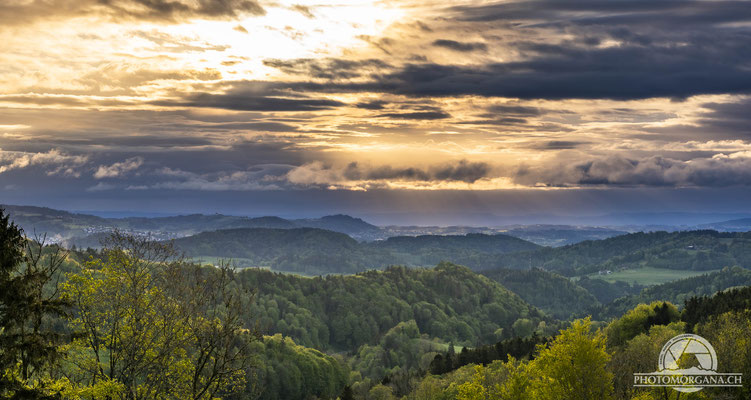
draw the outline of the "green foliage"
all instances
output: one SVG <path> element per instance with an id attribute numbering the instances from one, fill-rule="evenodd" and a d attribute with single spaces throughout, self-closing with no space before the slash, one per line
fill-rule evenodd
<path id="1" fill-rule="evenodd" d="M 582 316 L 599 304 L 596 298 L 591 295 L 588 291 L 567 278 L 553 272 L 534 268 L 529 270 L 496 269 L 482 272 L 482 274 L 498 282 L 521 297 L 526 301 L 558 319 L 568 319 L 572 317 Z M 516 331 L 517 335 L 525 336 Z"/>
<path id="2" fill-rule="evenodd" d="M 701 271 L 685 269 L 675 269 L 659 268 L 648 266 L 643 266 L 635 268 L 625 268 L 610 272 L 589 274 L 592 279 L 604 280 L 611 283 L 624 282 L 636 286 L 646 286 L 662 284 L 701 275 L 712 271 L 703 270 Z"/>
<path id="3" fill-rule="evenodd" d="M 697 296 L 708 296 L 720 291 L 739 286 L 751 285 L 751 270 L 738 267 L 732 267 L 716 272 L 704 275 L 680 280 L 643 289 L 640 293 L 619 299 L 606 306 L 600 315 L 601 318 L 612 317 L 620 315 L 642 303 L 648 303 L 659 300 L 667 301 L 677 304 L 682 304 Z M 691 325 L 697 321 L 687 321 Z M 715 301 L 721 301 L 722 295 Z M 699 318 L 700 314 L 694 314 Z"/>
<path id="4" fill-rule="evenodd" d="M 364 245 L 370 248 L 392 254 L 393 264 L 401 264 L 415 266 L 422 266 L 433 265 L 443 261 L 449 261 L 466 266 L 474 270 L 488 269 L 497 266 L 495 259 L 500 254 L 534 250 L 542 248 L 530 242 L 514 237 L 502 234 L 491 235 L 474 233 L 463 235 L 432 235 L 391 237 L 385 240 Z"/>
<path id="5" fill-rule="evenodd" d="M 446 260 L 466 265 L 475 269 L 488 268 L 495 265 L 495 259 L 498 254 L 540 248 L 536 245 L 507 235 L 495 235 L 475 234 L 448 236 L 430 235 L 414 237 L 393 237 L 383 241 L 360 243 L 345 234 L 315 228 L 281 229 L 252 228 L 213 231 L 175 240 L 175 245 L 192 257 L 219 257 L 239 259 L 239 266 L 267 267 L 275 270 L 300 273 L 309 275 L 339 273 L 354 273 L 370 269 L 379 269 L 390 265 L 429 266 Z"/>
<path id="6" fill-rule="evenodd" d="M 541 348 L 531 367 L 539 378 L 534 384 L 535 399 L 552 399 L 604 400 L 612 398 L 613 393 L 613 374 L 606 368 L 611 356 L 606 350 L 606 338 L 601 330 L 592 331 L 590 319 L 574 321 L 570 328 L 564 330 L 548 345 Z"/>
<path id="7" fill-rule="evenodd" d="M 646 389 L 633 388 L 633 374 L 640 372 L 654 372 L 660 352 L 665 343 L 673 337 L 680 334 L 685 333 L 685 324 L 681 322 L 673 322 L 666 325 L 655 325 L 650 327 L 647 332 L 641 333 L 630 339 L 619 349 L 614 352 L 609 366 L 614 375 L 614 385 L 616 397 L 622 399 L 630 399 Z M 654 389 L 654 395 L 662 394 L 663 389 Z"/>
<path id="8" fill-rule="evenodd" d="M 60 348 L 65 336 L 54 329 L 54 322 L 68 311 L 68 303 L 58 298 L 55 290 L 50 288 L 60 266 L 67 255 L 58 250 L 45 254 L 44 244 L 25 240 L 21 229 L 11 221 L 0 207 L 0 396 L 11 399 L 50 398 L 58 389 L 54 387 L 55 381 L 51 375 L 52 370 L 62 355 Z"/>
<path id="9" fill-rule="evenodd" d="M 273 336 L 266 336 L 251 345 L 250 350 L 255 358 L 256 366 L 254 370 L 253 381 L 249 382 L 249 391 L 260 392 L 258 398 L 266 400 L 301 400 L 313 397 L 320 398 L 335 398 L 343 391 L 348 378 L 347 368 L 338 360 L 319 351 L 298 345 L 290 338 L 284 338 L 280 333 Z"/>
<path id="10" fill-rule="evenodd" d="M 109 388 L 118 392 L 115 397 L 125 399 L 213 399 L 243 390 L 248 357 L 247 345 L 253 338 L 251 332 L 243 328 L 244 313 L 252 296 L 233 287 L 231 271 L 225 268 L 208 270 L 176 260 L 170 247 L 143 239 L 115 234 L 102 259 L 93 259 L 78 273 L 69 275 L 62 288 L 65 296 L 74 304 L 76 313 L 70 322 L 73 329 L 82 333 L 70 346 L 67 359 L 68 373 L 76 387 L 110 384 Z"/>
<path id="11" fill-rule="evenodd" d="M 746 399 L 751 398 L 751 386 L 745 377 L 751 376 L 751 309 L 746 308 L 742 311 L 731 311 L 714 315 L 695 327 L 695 332 L 709 341 L 715 349 L 719 362 L 719 372 L 727 372 L 742 373 L 744 377 L 744 384 L 742 388 L 732 389 L 733 399 Z M 725 389 L 722 394 L 727 395 L 729 391 Z"/>
<path id="12" fill-rule="evenodd" d="M 682 315 L 682 319 L 688 324 L 688 328 L 691 329 L 697 324 L 704 321 L 713 316 L 719 315 L 731 311 L 736 311 L 738 312 L 751 309 L 751 287 L 744 287 L 740 288 L 734 288 L 716 293 L 712 296 L 693 297 L 686 301 Z"/>
<path id="13" fill-rule="evenodd" d="M 577 285 L 585 289 L 597 299 L 601 304 L 608 304 L 618 298 L 637 294 L 641 291 L 643 287 L 639 285 L 632 285 L 626 282 L 610 282 L 600 279 L 591 279 L 586 276 L 584 276 L 575 282 Z"/>
<path id="14" fill-rule="evenodd" d="M 262 330 L 268 333 L 278 332 L 291 337 L 300 344 L 321 349 L 354 350 L 365 344 L 375 344 L 382 335 L 401 322 L 415 320 L 419 331 L 433 338 L 465 344 L 497 341 L 496 331 L 511 332 L 511 325 L 520 318 L 527 318 L 537 324 L 542 320 L 543 315 L 514 294 L 493 281 L 473 273 L 466 268 L 446 263 L 430 269 L 394 267 L 381 271 L 370 271 L 351 276 L 334 276 L 307 278 L 255 269 L 241 270 L 237 277 L 246 288 L 258 288 L 257 300 L 252 309 Z"/>
<path id="15" fill-rule="evenodd" d="M 345 234 L 314 228 L 282 229 L 248 228 L 246 229 L 233 229 L 205 232 L 196 235 L 175 240 L 175 245 L 189 256 L 197 257 L 207 256 L 244 259 L 242 266 L 267 267 L 277 270 L 311 274 L 350 273 L 379 267 L 392 261 L 376 253 L 368 251 L 356 241 Z"/>
<path id="16" fill-rule="evenodd" d="M 543 248 L 534 251 L 500 255 L 496 258 L 498 266 L 515 269 L 527 269 L 531 266 L 556 271 L 566 276 L 579 276 L 606 270 L 632 269 L 646 267 L 669 269 L 701 271 L 715 270 L 735 265 L 751 268 L 751 233 L 728 233 L 705 230 L 700 231 L 635 233 L 594 241 L 586 241 L 572 245 L 555 248 Z"/>
<path id="17" fill-rule="evenodd" d="M 606 350 L 605 336 L 601 330 L 592 331 L 590 319 L 576 320 L 570 327 L 560 332 L 550 343 L 539 345 L 537 357 L 531 361 L 518 361 L 512 357 L 506 362 L 496 361 L 485 367 L 481 365 L 463 367 L 448 375 L 449 384 L 436 385 L 434 378 L 425 378 L 417 387 L 416 393 L 423 390 L 437 394 L 441 388 L 443 392 L 435 397 L 454 398 L 460 400 L 551 399 L 589 399 L 594 400 L 609 399 L 613 397 L 613 374 L 607 369 L 611 356 Z M 472 374 L 468 377 L 461 372 L 471 367 Z M 449 397 L 453 388 L 455 397 Z M 407 398 L 417 398 L 411 395 Z"/>
<path id="18" fill-rule="evenodd" d="M 498 342 L 493 345 L 485 345 L 470 349 L 464 348 L 458 358 L 454 353 L 451 348 L 444 354 L 437 354 L 430 365 L 430 372 L 433 374 L 444 374 L 469 364 L 488 364 L 497 360 L 504 361 L 511 359 L 533 359 L 538 346 L 549 342 L 549 338 L 535 335 L 532 336 L 527 338 L 517 337 Z"/>
<path id="19" fill-rule="evenodd" d="M 519 362 L 512 357 L 506 362 L 496 361 L 486 367 L 479 365 L 474 367 L 474 374 L 471 380 L 459 385 L 458 390 L 457 400 L 511 400 L 527 398 L 532 395 L 533 372 L 529 363 Z"/>
<path id="20" fill-rule="evenodd" d="M 350 363 L 352 369 L 360 372 L 363 377 L 367 377 L 375 381 L 379 380 L 386 376 L 399 373 L 401 371 L 409 371 L 414 369 L 425 370 L 436 355 L 438 350 L 442 347 L 440 343 L 430 340 L 426 335 L 421 335 L 418 327 L 414 319 L 406 322 L 402 322 L 387 332 L 376 345 L 364 345 L 360 347 Z"/>
<path id="21" fill-rule="evenodd" d="M 676 322 L 680 320 L 680 314 L 676 306 L 670 303 L 657 301 L 648 305 L 644 304 L 639 305 L 608 325 L 606 332 L 607 332 L 608 346 L 611 347 L 621 346 L 633 338 L 640 334 L 648 332 L 651 327 L 655 325 L 666 325 L 672 322 Z"/>

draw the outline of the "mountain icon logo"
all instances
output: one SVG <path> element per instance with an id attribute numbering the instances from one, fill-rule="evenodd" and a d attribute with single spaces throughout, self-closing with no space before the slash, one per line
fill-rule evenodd
<path id="1" fill-rule="evenodd" d="M 718 364 L 718 359 L 714 348 L 707 340 L 700 336 L 693 334 L 681 334 L 670 339 L 663 347 L 659 355 L 657 371 L 649 373 L 634 373 L 634 387 L 670 387 L 677 391 L 689 393 L 699 391 L 706 387 L 742 387 L 742 373 L 724 373 L 717 372 Z"/>
<path id="2" fill-rule="evenodd" d="M 716 372 L 717 368 L 717 358 L 716 353 L 712 345 L 705 339 L 700 336 L 692 334 L 684 334 L 672 338 L 663 347 L 659 356 L 658 367 L 658 373 L 667 370 L 676 373 L 687 372 L 688 369 L 708 372 Z M 699 364 L 690 368 L 686 368 L 681 365 L 681 361 L 688 359 L 690 361 L 694 360 Z"/>

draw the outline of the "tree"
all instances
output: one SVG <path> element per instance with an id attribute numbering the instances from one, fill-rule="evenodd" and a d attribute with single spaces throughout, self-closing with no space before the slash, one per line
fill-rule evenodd
<path id="1" fill-rule="evenodd" d="M 652 325 L 666 325 L 680 320 L 680 313 L 672 303 L 657 301 L 650 304 L 641 304 L 629 311 L 620 318 L 612 322 L 607 328 L 607 342 L 609 347 L 622 346 L 629 340 L 642 333 L 647 333 Z"/>
<path id="2" fill-rule="evenodd" d="M 207 399 L 229 394 L 244 389 L 244 379 L 249 360 L 248 344 L 255 338 L 254 331 L 242 325 L 251 295 L 240 290 L 233 283 L 233 272 L 224 264 L 219 269 L 205 268 L 184 262 L 170 245 L 151 241 L 115 232 L 108 240 L 101 259 L 91 260 L 80 273 L 70 275 L 64 286 L 64 294 L 74 305 L 77 313 L 70 323 L 84 334 L 75 342 L 71 361 L 77 368 L 72 375 L 77 382 L 84 385 L 96 385 L 103 382 L 117 386 L 117 397 L 124 399 Z"/>
<path id="3" fill-rule="evenodd" d="M 605 346 L 605 337 L 600 329 L 592 333 L 590 317 L 572 322 L 571 327 L 560 332 L 550 344 L 541 346 L 537 357 L 532 363 L 532 367 L 535 371 L 534 376 L 539 377 L 535 383 L 535 398 L 542 399 L 557 399 L 598 400 L 611 399 L 613 395 L 613 375 L 607 369 L 607 364 L 610 358 Z"/>
<path id="4" fill-rule="evenodd" d="M 44 238 L 32 241 L 26 239 L 21 229 L 0 208 L 0 369 L 0 396 L 13 399 L 32 398 L 49 398 L 55 393 L 54 382 L 49 373 L 50 367 L 60 359 L 62 353 L 60 347 L 66 336 L 53 329 L 50 322 L 66 313 L 68 303 L 58 298 L 56 281 L 57 271 L 67 255 L 59 247 L 49 248 L 44 247 Z"/>
<path id="5" fill-rule="evenodd" d="M 675 336 L 685 332 L 685 322 L 674 322 L 667 325 L 656 325 L 651 327 L 648 333 L 642 333 L 628 341 L 622 348 L 615 352 L 609 364 L 609 368 L 614 374 L 614 388 L 617 398 L 629 399 L 642 393 L 649 392 L 660 398 L 665 398 L 666 393 L 670 393 L 674 390 L 667 388 L 655 388 L 651 389 L 637 388 L 633 386 L 634 373 L 655 371 L 660 352 L 665 343 Z"/>
<path id="6" fill-rule="evenodd" d="M 695 328 L 697 333 L 712 343 L 720 363 L 720 372 L 735 372 L 742 373 L 746 377 L 751 375 L 751 309 L 742 311 L 733 311 L 710 317 L 706 322 L 698 324 Z M 732 391 L 726 389 L 722 391 L 726 396 L 738 399 L 747 399 L 751 397 L 751 387 L 744 378 L 744 384 L 742 388 L 738 388 Z"/>

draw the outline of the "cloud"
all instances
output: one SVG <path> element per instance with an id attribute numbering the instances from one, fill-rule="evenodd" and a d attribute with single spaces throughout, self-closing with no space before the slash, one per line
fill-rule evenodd
<path id="1" fill-rule="evenodd" d="M 143 157 L 134 157 L 107 166 L 103 165 L 99 166 L 93 175 L 97 179 L 122 177 L 128 173 L 137 169 L 143 165 L 144 161 Z"/>
<path id="2" fill-rule="evenodd" d="M 487 51 L 487 44 L 480 42 L 461 42 L 453 40 L 444 39 L 435 40 L 432 44 L 433 46 L 445 48 L 460 52 Z"/>
<path id="3" fill-rule="evenodd" d="M 451 115 L 443 111 L 416 111 L 418 112 L 394 113 L 385 113 L 377 115 L 377 117 L 384 118 L 414 120 L 434 120 L 450 118 Z"/>
<path id="4" fill-rule="evenodd" d="M 13 170 L 29 168 L 33 166 L 42 167 L 46 175 L 50 176 L 55 175 L 59 175 L 71 177 L 80 177 L 80 169 L 88 160 L 88 156 L 84 155 L 69 155 L 58 149 L 52 149 L 46 152 L 26 152 L 6 151 L 0 150 L 0 174 Z"/>
<path id="5" fill-rule="evenodd" d="M 304 58 L 297 59 L 267 59 L 263 61 L 263 64 L 269 67 L 275 68 L 289 75 L 298 75 L 307 77 L 334 80 L 350 79 L 382 73 L 386 70 L 393 68 L 386 61 L 379 59 L 350 60 L 341 58 L 322 58 L 318 59 Z"/>
<path id="6" fill-rule="evenodd" d="M 384 108 L 388 103 L 388 102 L 380 100 L 373 100 L 369 101 L 361 102 L 354 105 L 358 108 L 373 110 L 380 110 Z"/>
<path id="7" fill-rule="evenodd" d="M 751 93 L 751 71 L 739 65 L 720 63 L 680 49 L 667 54 L 633 48 L 628 49 L 607 49 L 584 51 L 571 51 L 564 55 L 519 62 L 500 63 L 476 67 L 450 66 L 429 63 L 408 65 L 400 71 L 380 77 L 377 82 L 361 85 L 362 89 L 387 92 L 412 96 L 431 96 L 440 97 L 470 95 L 527 99 L 602 99 L 631 100 L 658 97 L 684 98 L 700 94 Z"/>
<path id="8" fill-rule="evenodd" d="M 519 167 L 513 174 L 513 182 L 527 186 L 542 186 L 565 187 L 592 186 L 700 187 L 751 186 L 751 151 L 728 153 L 719 153 L 709 157 L 680 160 L 659 156 L 651 156 L 639 159 L 620 156 L 599 157 L 586 159 L 573 159 L 568 162 Z"/>
<path id="9" fill-rule="evenodd" d="M 321 93 L 348 92 L 390 93 L 415 97 L 481 96 L 526 99 L 596 99 L 635 100 L 661 97 L 679 99 L 706 94 L 751 94 L 751 37 L 751 8 L 746 3 L 693 1 L 677 2 L 566 2 L 542 0 L 449 8 L 441 39 L 428 39 L 431 45 L 459 51 L 483 51 L 484 42 L 467 42 L 460 39 L 469 33 L 488 38 L 503 56 L 488 54 L 472 63 L 411 62 L 403 65 L 398 50 L 415 53 L 415 44 L 410 41 L 397 41 L 389 38 L 363 37 L 370 43 L 376 43 L 389 56 L 377 62 L 329 59 L 322 61 L 300 60 L 268 60 L 267 64 L 292 75 L 311 78 L 306 82 L 288 82 L 289 88 Z M 336 82 L 320 83 L 312 79 L 328 79 Z"/>
<path id="10" fill-rule="evenodd" d="M 266 190 L 282 190 L 283 176 L 294 167 L 288 165 L 276 164 L 263 164 L 254 166 L 248 170 L 222 172 L 205 174 L 199 174 L 187 171 L 165 167 L 157 171 L 160 175 L 171 179 L 156 183 L 147 188 L 152 189 L 188 190 L 203 191 L 243 191 Z M 143 185 L 137 189 L 144 189 Z"/>
<path id="11" fill-rule="evenodd" d="M 102 182 L 100 182 L 95 185 L 91 186 L 87 188 L 86 189 L 87 192 L 101 192 L 113 190 L 119 187 L 115 185 Z"/>
<path id="12" fill-rule="evenodd" d="M 310 19 L 315 18 L 315 15 L 312 13 L 311 8 L 303 5 L 296 5 L 292 6 L 292 9 L 300 13 Z"/>
<path id="13" fill-rule="evenodd" d="M 319 186 L 332 188 L 363 189 L 386 187 L 393 181 L 406 182 L 460 182 L 471 184 L 481 179 L 490 177 L 492 168 L 489 164 L 482 162 L 471 162 L 464 159 L 456 162 L 424 167 L 395 167 L 387 165 L 378 166 L 362 165 L 356 162 L 349 163 L 345 166 L 333 166 L 318 161 L 302 165 L 291 170 L 287 173 L 286 178 L 292 184 L 304 186 Z"/>
<path id="14" fill-rule="evenodd" d="M 192 19 L 233 19 L 246 15 L 252 15 L 257 16 L 266 14 L 264 8 L 257 2 L 253 0 L 32 0 L 20 2 L 3 2 L 0 6 L 0 22 L 10 24 L 27 23 L 31 20 L 46 18 L 52 19 L 57 18 L 94 15 L 102 15 L 117 20 L 140 20 L 176 23 Z"/>
<path id="15" fill-rule="evenodd" d="M 314 98 L 292 93 L 285 89 L 286 84 L 267 82 L 250 81 L 237 83 L 222 94 L 206 93 L 196 93 L 187 95 L 184 100 L 164 100 L 154 101 L 153 105 L 181 107 L 215 108 L 240 111 L 312 111 L 329 109 L 346 105 L 339 101 L 322 98 Z"/>

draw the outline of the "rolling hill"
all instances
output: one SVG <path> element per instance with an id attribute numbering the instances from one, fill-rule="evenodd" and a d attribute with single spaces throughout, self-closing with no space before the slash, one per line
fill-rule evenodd
<path id="1" fill-rule="evenodd" d="M 511 327 L 521 317 L 536 325 L 545 318 L 541 312 L 501 285 L 466 268 L 448 263 L 443 263 L 433 268 L 391 267 L 383 271 L 369 271 L 347 276 L 335 275 L 311 278 L 256 269 L 244 269 L 237 274 L 241 283 L 249 288 L 258 289 L 252 311 L 265 333 L 277 332 L 293 338 L 296 343 L 321 349 L 350 350 L 365 344 L 375 344 L 381 336 L 401 322 L 414 320 L 422 333 L 442 340 L 468 345 L 491 343 L 511 335 Z"/>
<path id="2" fill-rule="evenodd" d="M 309 274 L 353 273 L 371 269 L 380 269 L 390 265 L 425 266 L 434 265 L 442 261 L 449 261 L 465 265 L 473 269 L 482 268 L 488 260 L 492 260 L 502 253 L 541 248 L 537 245 L 506 235 L 494 235 L 474 234 L 451 236 L 428 235 L 413 237 L 398 237 L 376 242 L 359 242 L 344 234 L 315 228 L 275 229 L 256 228 L 244 228 L 207 232 L 174 240 L 175 245 L 189 256 L 209 261 L 218 258 L 231 258 L 241 267 L 264 267 L 276 270 Z"/>
<path id="3" fill-rule="evenodd" d="M 566 276 L 578 276 L 610 270 L 631 269 L 646 267 L 681 270 L 704 271 L 713 270 L 736 265 L 744 267 L 751 267 L 751 233 L 720 232 L 708 230 L 698 231 L 633 233 L 595 241 L 588 241 L 556 248 L 543 248 L 533 251 L 499 255 L 495 260 L 496 267 L 520 269 L 535 267 L 556 271 Z"/>

